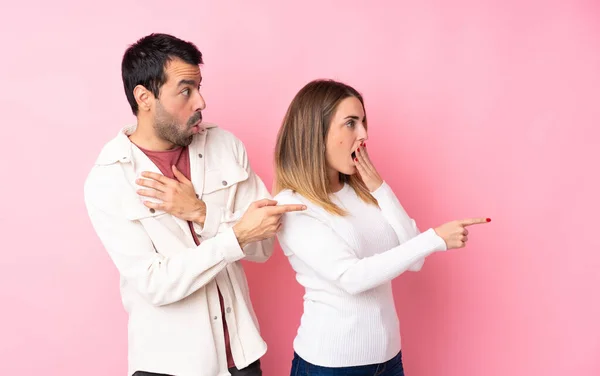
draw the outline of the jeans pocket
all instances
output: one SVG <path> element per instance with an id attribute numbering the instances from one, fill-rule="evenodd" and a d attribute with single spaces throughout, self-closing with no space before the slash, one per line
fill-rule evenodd
<path id="1" fill-rule="evenodd" d="M 404 376 L 402 357 L 401 353 L 400 353 L 392 359 L 386 363 L 386 367 L 384 372 L 380 375 L 383 376 Z"/>

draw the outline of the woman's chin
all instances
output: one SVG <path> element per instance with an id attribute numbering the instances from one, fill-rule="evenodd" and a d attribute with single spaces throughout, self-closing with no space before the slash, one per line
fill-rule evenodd
<path id="1" fill-rule="evenodd" d="M 353 175 L 357 173 L 357 168 L 354 166 L 350 166 L 349 168 L 344 171 L 339 171 L 342 173 L 346 175 Z"/>

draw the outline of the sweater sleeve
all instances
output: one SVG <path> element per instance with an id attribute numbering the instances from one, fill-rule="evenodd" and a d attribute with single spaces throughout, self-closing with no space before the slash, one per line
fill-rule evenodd
<path id="1" fill-rule="evenodd" d="M 409 216 L 399 201 L 389 185 L 385 181 L 377 190 L 371 193 L 377 200 L 384 217 L 393 229 L 401 244 L 413 238 L 421 233 L 416 225 L 416 221 Z M 408 270 L 413 271 L 420 271 L 425 261 L 425 257 L 422 257 L 409 267 Z M 444 242 L 444 250 L 446 249 Z"/>
<path id="2" fill-rule="evenodd" d="M 416 236 L 400 245 L 382 253 L 363 258 L 358 258 L 355 253 L 341 237 L 310 206 L 306 211 L 286 213 L 282 228 L 278 234 L 278 240 L 286 253 L 294 255 L 323 278 L 334 283 L 349 294 L 358 294 L 390 281 L 408 269 L 417 261 L 434 252 L 444 250 L 445 246 L 442 239 L 437 236 L 432 229 Z M 281 203 L 299 203 L 286 201 Z"/>

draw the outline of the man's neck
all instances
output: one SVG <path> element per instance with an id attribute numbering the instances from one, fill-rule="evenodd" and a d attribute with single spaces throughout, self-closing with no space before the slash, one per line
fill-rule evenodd
<path id="1" fill-rule="evenodd" d="M 139 147 L 146 150 L 151 151 L 165 151 L 173 149 L 175 146 L 174 144 L 158 137 L 155 132 L 153 128 L 152 124 L 145 122 L 141 119 L 138 119 L 138 124 L 135 131 L 129 136 L 130 141 Z"/>

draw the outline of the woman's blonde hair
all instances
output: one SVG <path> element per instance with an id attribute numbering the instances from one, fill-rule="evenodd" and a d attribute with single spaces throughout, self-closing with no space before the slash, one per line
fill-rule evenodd
<path id="1" fill-rule="evenodd" d="M 346 212 L 333 202 L 330 198 L 331 191 L 327 172 L 326 151 L 326 141 L 332 119 L 339 104 L 345 99 L 351 97 L 356 97 L 365 108 L 362 96 L 353 88 L 343 83 L 332 80 L 315 80 L 304 86 L 295 96 L 288 109 L 278 134 L 275 152 L 275 172 L 274 195 L 287 188 L 296 192 L 333 214 L 345 216 Z M 349 184 L 363 201 L 377 205 L 377 201 L 371 194 L 359 176 L 340 173 L 339 177 L 341 182 Z M 367 127 L 365 115 L 364 127 Z"/>

